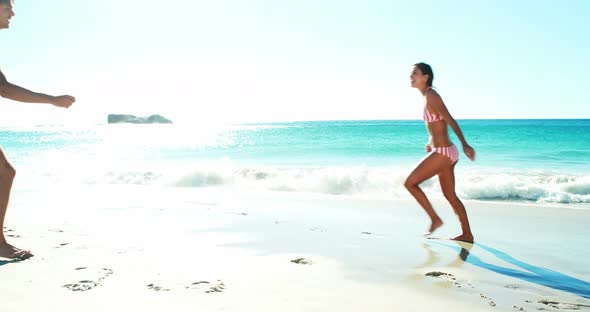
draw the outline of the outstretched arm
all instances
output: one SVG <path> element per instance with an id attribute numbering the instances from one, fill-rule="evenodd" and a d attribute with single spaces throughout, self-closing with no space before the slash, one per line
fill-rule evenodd
<path id="1" fill-rule="evenodd" d="M 30 103 L 45 103 L 54 105 L 54 106 L 67 108 L 72 105 L 75 101 L 74 97 L 68 95 L 56 96 L 51 96 L 46 94 L 34 92 L 16 85 L 9 83 L 0 70 L 0 94 L 2 97 L 16 101 Z"/>
<path id="2" fill-rule="evenodd" d="M 448 111 L 441 98 L 439 95 L 433 92 L 429 92 L 426 97 L 428 107 L 430 107 L 436 111 L 443 118 L 456 134 L 458 139 L 460 140 L 464 151 L 470 160 L 475 160 L 475 152 L 472 147 L 468 145 L 458 124 Z"/>

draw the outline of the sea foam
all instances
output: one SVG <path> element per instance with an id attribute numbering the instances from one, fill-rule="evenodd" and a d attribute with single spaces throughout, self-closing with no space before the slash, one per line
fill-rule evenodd
<path id="1" fill-rule="evenodd" d="M 241 167 L 226 163 L 213 166 L 172 166 L 168 168 L 156 167 L 145 169 L 136 168 L 125 170 L 121 168 L 104 171 L 96 170 L 85 172 L 76 172 L 76 178 L 66 177 L 62 170 L 59 177 L 52 174 L 37 175 L 34 179 L 46 179 L 52 183 L 68 180 L 85 184 L 147 185 L 167 187 L 197 188 L 214 187 L 236 188 L 245 191 L 251 190 L 285 192 L 302 192 L 341 196 L 356 196 L 382 198 L 411 198 L 403 184 L 409 172 L 408 168 L 359 166 L 350 167 Z M 460 170 L 456 171 L 456 191 L 458 196 L 463 199 L 502 201 L 524 201 L 558 203 L 590 203 L 590 175 L 582 174 L 566 174 L 550 171 L 503 169 L 505 170 L 474 170 L 467 172 Z M 420 184 L 424 191 L 430 196 L 443 198 L 438 178 L 434 177 Z"/>

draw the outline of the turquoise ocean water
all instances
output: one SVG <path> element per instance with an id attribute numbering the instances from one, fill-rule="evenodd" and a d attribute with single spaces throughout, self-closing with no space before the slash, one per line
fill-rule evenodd
<path id="1" fill-rule="evenodd" d="M 42 126 L 0 129 L 0 143 L 5 153 L 16 168 L 18 183 L 15 189 L 32 190 L 58 185 L 85 187 L 107 185 L 116 187 L 145 186 L 168 188 L 225 188 L 241 191 L 296 192 L 337 196 L 356 196 L 370 198 L 410 198 L 402 184 L 406 176 L 423 156 L 427 135 L 423 121 L 381 121 L 319 121 L 249 124 L 217 127 L 192 125 L 98 125 L 83 129 L 60 126 Z M 471 162 L 462 154 L 456 170 L 458 195 L 465 199 L 492 201 L 516 201 L 528 203 L 560 203 L 588 209 L 590 202 L 590 119 L 579 120 L 459 120 L 460 125 L 468 141 L 477 152 L 477 161 Z M 434 178 L 422 185 L 433 196 L 442 196 Z"/>

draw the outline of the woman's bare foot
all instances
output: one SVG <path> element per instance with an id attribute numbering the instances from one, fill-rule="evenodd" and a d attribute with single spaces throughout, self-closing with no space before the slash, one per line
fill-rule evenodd
<path id="1" fill-rule="evenodd" d="M 30 251 L 26 250 L 23 250 L 13 246 L 7 243 L 4 243 L 0 244 L 0 257 L 11 259 L 26 259 L 32 257 L 33 255 Z"/>
<path id="2" fill-rule="evenodd" d="M 454 238 L 451 239 L 453 240 L 460 241 L 469 243 L 473 243 L 474 242 L 474 238 L 472 234 L 462 234 Z"/>
<path id="3" fill-rule="evenodd" d="M 440 218 L 439 219 L 433 220 L 431 225 L 428 231 L 427 231 L 422 235 L 427 236 L 429 236 L 430 235 L 440 227 L 444 224 Z"/>

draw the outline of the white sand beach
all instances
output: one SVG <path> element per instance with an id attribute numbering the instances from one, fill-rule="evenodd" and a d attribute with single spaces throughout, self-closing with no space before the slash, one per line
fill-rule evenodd
<path id="1" fill-rule="evenodd" d="M 477 241 L 475 245 L 440 239 L 424 239 L 420 234 L 427 226 L 427 217 L 414 201 L 356 199 L 295 193 L 228 193 L 227 188 L 169 189 L 169 193 L 155 192 L 146 187 L 111 188 L 107 187 L 87 187 L 70 199 L 47 193 L 21 193 L 13 198 L 9 212 L 7 234 L 14 245 L 33 250 L 36 256 L 23 261 L 0 260 L 0 311 L 411 311 L 493 311 L 590 310 L 590 268 L 587 264 L 590 210 L 566 208 L 555 205 L 466 202 Z M 433 201 L 446 224 L 434 235 L 443 238 L 458 234 L 459 226 L 449 207 L 443 201 Z"/>

